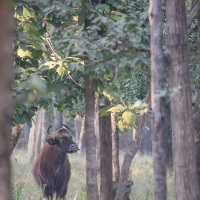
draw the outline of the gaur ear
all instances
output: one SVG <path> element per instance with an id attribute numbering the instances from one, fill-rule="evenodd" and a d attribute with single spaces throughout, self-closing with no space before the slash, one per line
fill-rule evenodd
<path id="1" fill-rule="evenodd" d="M 56 145 L 57 143 L 57 138 L 48 138 L 47 141 L 50 145 Z"/>

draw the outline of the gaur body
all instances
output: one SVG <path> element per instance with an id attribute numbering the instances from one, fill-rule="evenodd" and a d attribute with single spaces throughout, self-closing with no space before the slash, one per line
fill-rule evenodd
<path id="1" fill-rule="evenodd" d="M 36 182 L 42 189 L 44 197 L 49 200 L 53 200 L 53 196 L 55 193 L 57 199 L 59 198 L 64 200 L 67 192 L 68 183 L 70 178 L 71 169 L 67 153 L 74 153 L 78 151 L 78 147 L 76 143 L 72 139 L 69 129 L 61 128 L 53 134 L 48 138 L 46 143 L 35 162 L 33 169 L 33 174 Z"/>

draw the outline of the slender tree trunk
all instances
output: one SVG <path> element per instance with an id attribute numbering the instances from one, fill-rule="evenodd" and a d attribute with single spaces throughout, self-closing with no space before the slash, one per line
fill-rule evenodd
<path id="1" fill-rule="evenodd" d="M 38 111 L 38 116 L 37 125 L 37 129 L 35 133 L 36 135 L 35 147 L 34 147 L 35 149 L 34 160 L 36 159 L 40 152 L 41 148 L 41 142 L 42 126 L 42 109 L 41 109 L 39 110 Z"/>
<path id="2" fill-rule="evenodd" d="M 82 122 L 82 117 L 80 115 L 76 115 L 76 117 L 74 119 L 75 130 L 76 136 L 76 140 L 77 144 L 79 144 L 80 132 L 81 132 Z"/>
<path id="3" fill-rule="evenodd" d="M 116 125 L 115 119 L 113 114 L 111 114 L 112 130 L 112 168 L 113 176 L 112 174 L 113 179 L 112 177 L 113 182 L 117 182 L 119 181 L 120 173 L 119 155 L 119 130 Z"/>
<path id="4" fill-rule="evenodd" d="M 165 101 L 163 96 L 162 98 L 159 94 L 164 88 L 164 65 L 162 43 L 162 0 L 150 0 L 149 15 L 150 27 L 151 59 L 151 94 L 152 116 L 152 123 L 151 127 L 152 133 L 152 142 L 153 158 L 154 180 L 154 200 L 167 200 L 166 191 L 166 157 L 165 142 L 166 124 Z"/>
<path id="5" fill-rule="evenodd" d="M 196 140 L 196 153 L 197 153 L 196 157 L 197 167 L 198 183 L 198 184 L 200 188 L 200 122 L 199 124 L 200 120 L 200 89 L 198 89 L 198 93 L 196 101 L 194 108 L 193 119 L 194 117 L 194 125 Z"/>
<path id="6" fill-rule="evenodd" d="M 28 160 L 29 162 L 33 162 L 35 158 L 35 152 L 36 136 L 37 129 L 39 114 L 39 112 L 37 111 L 34 116 L 32 122 L 32 126 L 30 130 L 30 133 L 28 145 Z"/>
<path id="7" fill-rule="evenodd" d="M 86 174 L 87 190 L 87 200 L 98 200 L 99 198 L 98 194 L 97 177 L 96 153 L 96 138 L 94 125 L 95 111 L 95 97 L 94 84 L 89 75 L 85 75 L 84 79 L 85 83 L 85 122 L 86 142 Z"/>
<path id="8" fill-rule="evenodd" d="M 54 131 L 56 131 L 63 126 L 63 116 L 61 112 L 55 107 L 54 108 L 54 122 L 53 127 Z M 54 104 L 58 103 L 56 102 L 57 96 L 55 93 L 53 98 L 54 100 Z"/>
<path id="9" fill-rule="evenodd" d="M 142 139 L 143 133 L 145 127 L 148 114 L 143 114 L 139 119 L 139 123 L 136 134 L 135 140 L 132 141 L 130 147 L 126 153 L 124 157 L 123 163 L 122 166 L 121 173 L 117 189 L 116 194 L 114 200 L 123 200 L 127 183 L 130 167 L 132 160 L 136 154 L 138 150 Z M 146 101 L 150 107 L 150 92 L 148 92 L 147 96 Z"/>
<path id="10" fill-rule="evenodd" d="M 50 125 L 49 122 L 50 121 L 49 118 L 49 111 L 45 109 L 42 109 L 42 120 L 41 135 L 41 147 L 42 149 L 46 141 L 47 135 L 47 130 Z"/>
<path id="11" fill-rule="evenodd" d="M 196 157 L 197 169 L 198 181 L 198 186 L 200 191 L 200 122 L 199 124 L 200 120 L 200 88 L 198 88 L 197 92 L 197 96 L 195 104 L 193 111 L 194 126 L 196 141 Z M 198 37 L 197 41 L 200 45 L 200 8 L 198 11 Z"/>
<path id="12" fill-rule="evenodd" d="M 11 155 L 18 141 L 21 131 L 21 129 L 19 125 L 17 124 L 15 124 L 15 126 L 13 128 L 11 140 L 10 149 L 10 155 Z"/>
<path id="13" fill-rule="evenodd" d="M 109 114 L 108 116 L 104 116 L 99 118 L 100 138 L 100 183 L 100 199 L 103 200 L 111 200 L 112 198 L 112 136 L 111 121 L 111 117 Z"/>
<path id="14" fill-rule="evenodd" d="M 11 132 L 11 113 L 12 99 L 11 95 L 12 91 L 13 65 L 12 50 L 12 15 L 10 3 L 6 0 L 0 0 L 0 22 L 1 26 L 0 31 L 0 85 L 0 141 L 0 199 L 5 200 L 11 200 L 11 183 L 10 179 L 11 177 L 11 166 L 9 157 L 10 155 L 10 149 L 9 136 Z"/>
<path id="15" fill-rule="evenodd" d="M 171 98 L 171 118 L 173 137 L 173 166 L 175 174 L 175 180 L 176 200 L 195 200 L 200 199 L 199 194 L 197 182 L 196 158 L 194 130 L 193 126 L 192 113 L 191 90 L 190 86 L 189 67 L 188 42 L 186 12 L 185 1 L 173 0 L 167 0 L 166 3 L 167 25 L 167 41 L 170 61 L 169 66 L 169 79 L 170 87 L 175 90 L 175 91 Z"/>
<path id="16" fill-rule="evenodd" d="M 142 154 L 146 154 L 151 155 L 152 153 L 152 147 L 151 132 L 152 132 L 151 129 L 151 119 L 150 114 L 147 120 L 146 125 L 147 128 L 144 129 L 143 137 L 140 147 L 139 152 Z M 135 131 L 135 130 L 136 129 L 132 130 Z"/>
<path id="17" fill-rule="evenodd" d="M 63 126 L 63 122 L 62 113 L 58 110 L 56 110 L 58 109 L 54 107 L 54 124 L 53 128 L 54 126 L 54 131 L 56 131 Z"/>
<path id="18" fill-rule="evenodd" d="M 85 136 L 85 116 L 80 120 L 82 121 L 81 124 L 82 124 L 81 127 L 79 141 L 78 146 L 80 150 L 78 153 L 80 154 L 83 153 L 83 144 Z"/>
<path id="19" fill-rule="evenodd" d="M 96 99 L 95 102 L 95 132 L 97 143 L 97 162 L 96 160 L 97 164 L 97 168 L 99 172 L 100 170 L 100 129 L 99 125 L 100 127 L 99 122 L 99 110 L 98 103 L 98 99 Z"/>
<path id="20" fill-rule="evenodd" d="M 24 125 L 24 136 L 25 144 L 27 145 L 29 140 L 30 128 L 27 123 Z"/>

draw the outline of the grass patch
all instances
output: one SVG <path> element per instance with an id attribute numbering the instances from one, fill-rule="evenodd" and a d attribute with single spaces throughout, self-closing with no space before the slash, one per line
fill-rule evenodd
<path id="1" fill-rule="evenodd" d="M 42 199 L 42 193 L 40 188 L 36 184 L 33 178 L 32 171 L 32 165 L 27 162 L 26 150 L 17 150 L 12 154 L 13 174 L 12 182 L 13 188 L 13 200 L 38 200 Z M 133 181 L 133 184 L 131 196 L 131 200 L 153 200 L 153 169 L 152 158 L 149 156 L 143 156 L 137 155 L 132 162 L 131 167 L 129 178 Z M 86 172 L 85 165 L 86 167 L 85 155 L 80 156 L 76 154 L 72 154 L 74 155 L 69 155 L 69 159 L 71 164 L 72 173 L 71 171 L 71 178 L 68 186 L 67 199 L 70 200 L 86 200 Z M 175 200 L 174 191 L 174 184 L 173 177 L 172 173 L 168 173 L 167 177 L 168 191 L 168 200 Z M 120 158 L 122 162 L 123 156 L 121 153 Z"/>

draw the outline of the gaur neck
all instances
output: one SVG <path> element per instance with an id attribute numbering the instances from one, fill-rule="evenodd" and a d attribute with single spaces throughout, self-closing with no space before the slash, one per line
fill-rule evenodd
<path id="1" fill-rule="evenodd" d="M 65 160 L 67 156 L 67 153 L 60 151 L 57 147 L 56 149 L 58 157 L 57 158 L 59 163 L 63 163 Z"/>

